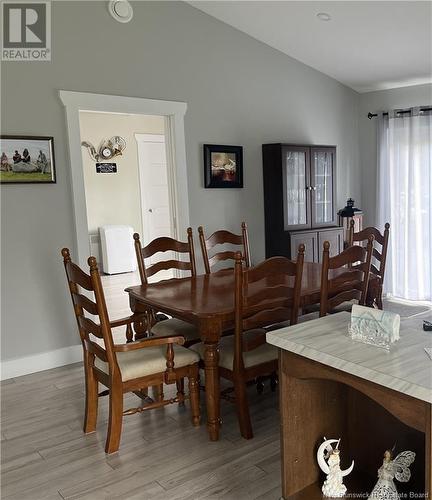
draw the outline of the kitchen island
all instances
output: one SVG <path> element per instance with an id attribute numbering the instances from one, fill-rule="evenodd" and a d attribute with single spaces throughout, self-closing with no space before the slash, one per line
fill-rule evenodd
<path id="1" fill-rule="evenodd" d="M 389 350 L 352 341 L 347 334 L 350 321 L 350 313 L 343 312 L 267 333 L 267 342 L 279 348 L 282 473 L 282 493 L 285 500 L 322 500 L 321 485 L 324 479 L 316 462 L 316 451 L 323 438 L 341 438 L 342 468 L 346 468 L 354 458 L 355 463 L 354 472 L 345 479 L 348 490 L 346 498 L 367 498 L 376 481 L 377 469 L 381 466 L 384 451 L 395 446 L 396 453 L 405 450 L 416 451 L 416 460 L 411 467 L 412 477 L 408 483 L 396 483 L 402 498 L 431 498 L 431 463 L 432 443 L 431 416 L 432 394 L 432 362 L 423 348 L 432 346 L 432 334 L 422 330 L 422 319 L 427 319 L 427 314 L 402 320 L 399 341 Z"/>

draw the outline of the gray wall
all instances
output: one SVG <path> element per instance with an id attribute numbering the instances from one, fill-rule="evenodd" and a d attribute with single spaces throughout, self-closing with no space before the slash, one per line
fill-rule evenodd
<path id="1" fill-rule="evenodd" d="M 365 222 L 368 226 L 377 224 L 376 213 L 376 204 L 377 154 L 376 127 L 377 122 L 376 118 L 368 119 L 367 115 L 369 111 L 373 113 L 380 111 L 390 110 L 400 108 L 407 108 L 417 106 L 432 105 L 432 85 L 428 84 L 366 93 L 360 95 L 360 116 L 359 120 L 360 138 L 360 169 L 362 173 L 362 205 L 356 204 L 365 210 Z"/>
<path id="2" fill-rule="evenodd" d="M 52 62 L 4 63 L 2 75 L 2 118 L 3 134 L 54 135 L 58 183 L 54 185 L 2 186 L 2 359 L 9 359 L 77 344 L 78 340 L 59 253 L 62 246 L 74 247 L 70 175 L 71 167 L 68 162 L 64 111 L 58 97 L 58 89 L 184 101 L 189 104 L 185 120 L 191 224 L 207 226 L 209 231 L 222 227 L 237 229 L 241 220 L 248 220 L 253 257 L 256 262 L 264 257 L 264 226 L 261 151 L 261 143 L 283 141 L 300 143 L 335 144 L 338 148 L 338 207 L 344 206 L 347 196 L 353 196 L 361 205 L 358 151 L 358 94 L 341 84 L 185 4 L 164 2 L 134 2 L 134 19 L 127 25 L 116 23 L 107 13 L 106 2 L 52 2 Z M 244 145 L 244 190 L 203 190 L 202 143 Z"/>

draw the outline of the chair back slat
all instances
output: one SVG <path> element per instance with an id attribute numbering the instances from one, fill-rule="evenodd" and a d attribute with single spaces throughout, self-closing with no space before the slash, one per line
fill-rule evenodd
<path id="1" fill-rule="evenodd" d="M 181 261 L 172 259 L 173 260 L 160 261 L 147 267 L 146 270 L 146 274 L 147 278 L 163 270 L 177 269 L 187 271 L 192 271 L 192 267 L 190 262 Z"/>
<path id="2" fill-rule="evenodd" d="M 295 276 L 298 269 L 298 264 L 284 257 L 275 256 L 249 269 L 248 272 L 249 280 L 255 282 L 264 279 L 266 279 L 268 283 L 272 281 L 282 283 L 286 277 Z"/>
<path id="3" fill-rule="evenodd" d="M 351 246 L 339 254 L 333 257 L 329 256 L 330 245 L 328 241 L 324 242 L 323 247 L 321 280 L 320 305 L 320 316 L 324 316 L 336 306 L 343 302 L 357 299 L 361 305 L 365 305 L 370 272 L 373 246 L 374 235 L 370 235 L 368 241 L 367 247 L 355 246 Z M 329 278 L 329 271 L 339 269 L 343 271 L 333 278 Z"/>
<path id="4" fill-rule="evenodd" d="M 351 282 L 357 283 L 361 282 L 364 275 L 363 265 L 362 267 L 356 268 L 350 268 L 341 274 L 334 278 L 328 280 L 328 288 L 330 292 L 334 289 L 339 289 L 348 283 L 353 283 Z"/>
<path id="5" fill-rule="evenodd" d="M 66 270 L 68 277 L 69 281 L 73 282 L 85 289 L 89 291 L 93 290 L 92 282 L 91 281 L 91 277 L 83 271 L 75 264 L 71 260 L 65 263 Z"/>
<path id="6" fill-rule="evenodd" d="M 340 292 L 328 299 L 327 303 L 329 310 L 333 309 L 337 306 L 344 302 L 350 301 L 354 299 L 361 301 L 362 291 L 355 288 L 351 288 L 351 289 Z"/>
<path id="7" fill-rule="evenodd" d="M 283 298 L 287 300 L 292 299 L 293 293 L 294 293 L 293 286 L 294 280 L 292 280 L 291 286 L 285 284 L 281 284 L 265 286 L 265 288 L 253 294 L 249 295 L 245 298 L 245 306 L 249 308 L 263 304 L 267 301 L 272 301 L 273 303 L 279 299 Z"/>
<path id="8" fill-rule="evenodd" d="M 382 255 L 376 248 L 373 248 L 373 254 L 372 252 L 373 257 L 379 261 L 381 261 Z"/>
<path id="9" fill-rule="evenodd" d="M 210 268 L 212 268 L 216 262 L 220 261 L 229 260 L 234 260 L 235 258 L 235 252 L 233 251 L 222 251 L 224 252 L 219 252 L 214 255 L 210 258 L 209 259 Z"/>
<path id="10" fill-rule="evenodd" d="M 245 332 L 250 329 L 261 328 L 281 321 L 290 320 L 291 324 L 297 323 L 299 306 L 304 257 L 304 245 L 300 245 L 296 264 L 283 257 L 276 257 L 270 258 L 253 268 L 246 268 L 241 251 L 236 253 L 235 264 L 235 332 L 234 371 L 240 372 L 244 369 L 243 354 L 245 346 L 244 342 Z M 248 345 L 248 350 L 263 344 L 261 340 Z"/>
<path id="11" fill-rule="evenodd" d="M 334 269 L 349 265 L 353 265 L 357 262 L 361 262 L 364 260 L 366 253 L 366 249 L 360 246 L 350 246 L 339 254 L 329 259 L 329 269 Z"/>
<path id="12" fill-rule="evenodd" d="M 163 270 L 178 269 L 176 270 L 190 271 L 192 276 L 196 276 L 196 268 L 192 229 L 189 227 L 187 230 L 187 242 L 182 242 L 169 237 L 163 237 L 157 238 L 142 248 L 139 233 L 133 234 L 136 255 L 141 281 L 143 284 L 147 284 L 148 278 Z M 186 256 L 185 260 L 173 259 L 161 260 L 153 264 L 146 265 L 145 260 L 154 256 L 161 252 L 174 252 L 178 254 L 183 254 Z"/>
<path id="13" fill-rule="evenodd" d="M 238 235 L 226 230 L 218 230 L 206 239 L 202 225 L 198 229 L 201 250 L 206 274 L 210 274 L 216 263 L 222 261 L 231 260 L 235 261 L 235 255 L 236 251 L 228 250 L 216 251 L 215 248 L 219 245 L 233 245 L 241 248 L 242 257 L 246 267 L 249 268 L 251 264 L 250 261 L 250 253 L 247 226 L 245 222 L 242 222 L 241 227 L 241 235 Z"/>
<path id="14" fill-rule="evenodd" d="M 268 309 L 263 310 L 249 316 L 242 321 L 242 327 L 244 331 L 250 330 L 255 328 L 259 328 L 264 326 L 281 322 L 289 320 L 292 312 L 292 306 L 288 307 L 280 307 Z"/>
<path id="15" fill-rule="evenodd" d="M 97 263 L 95 257 L 89 257 L 88 262 L 90 270 L 90 274 L 86 273 L 71 260 L 69 249 L 65 248 L 62 251 L 63 260 L 79 332 L 84 350 L 92 354 L 96 355 L 104 361 L 108 362 L 110 366 L 110 370 L 119 370 L 116 358 L 113 349 L 114 343 L 103 290 Z M 79 291 L 82 288 L 93 293 L 94 301 Z M 99 339 L 103 339 L 104 349 L 94 341 L 91 336 L 95 336 Z M 93 316 L 92 318 L 87 317 L 86 312 Z"/>
<path id="16" fill-rule="evenodd" d="M 73 302 L 76 306 L 81 307 L 91 314 L 94 315 L 98 315 L 98 311 L 96 303 L 91 300 L 87 297 L 81 294 L 77 293 L 73 293 L 72 296 Z"/>
<path id="17" fill-rule="evenodd" d="M 78 323 L 81 329 L 85 331 L 87 338 L 90 333 L 103 340 L 103 336 L 102 331 L 100 326 L 90 319 L 85 317 L 86 316 L 78 316 Z"/>
<path id="18" fill-rule="evenodd" d="M 189 246 L 187 242 L 182 242 L 169 237 L 159 237 L 151 242 L 146 246 L 142 248 L 142 254 L 144 258 L 148 258 L 154 255 L 159 252 L 163 252 L 172 251 L 180 253 L 185 253 L 189 252 Z"/>
<path id="19" fill-rule="evenodd" d="M 243 240 L 242 235 L 237 235 L 230 232 L 226 230 L 220 230 L 215 232 L 205 240 L 206 249 L 210 249 L 215 246 L 219 244 L 243 245 Z"/>

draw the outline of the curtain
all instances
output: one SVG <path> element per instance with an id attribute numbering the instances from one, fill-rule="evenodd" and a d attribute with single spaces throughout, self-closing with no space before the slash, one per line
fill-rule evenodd
<path id="1" fill-rule="evenodd" d="M 385 222 L 390 222 L 390 237 L 387 258 L 384 291 L 395 297 L 414 300 L 432 301 L 432 150 L 432 114 L 414 107 L 410 113 L 399 114 L 395 111 L 378 115 L 378 179 L 377 200 L 379 228 L 383 230 Z"/>

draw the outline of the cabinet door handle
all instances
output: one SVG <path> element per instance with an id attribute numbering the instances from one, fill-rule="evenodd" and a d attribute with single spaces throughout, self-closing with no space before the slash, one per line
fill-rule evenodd
<path id="1" fill-rule="evenodd" d="M 306 186 L 306 190 L 311 191 L 313 188 L 310 186 Z"/>
<path id="2" fill-rule="evenodd" d="M 318 190 L 317 189 L 317 188 L 318 187 L 314 186 L 310 188 L 314 191 Z"/>

